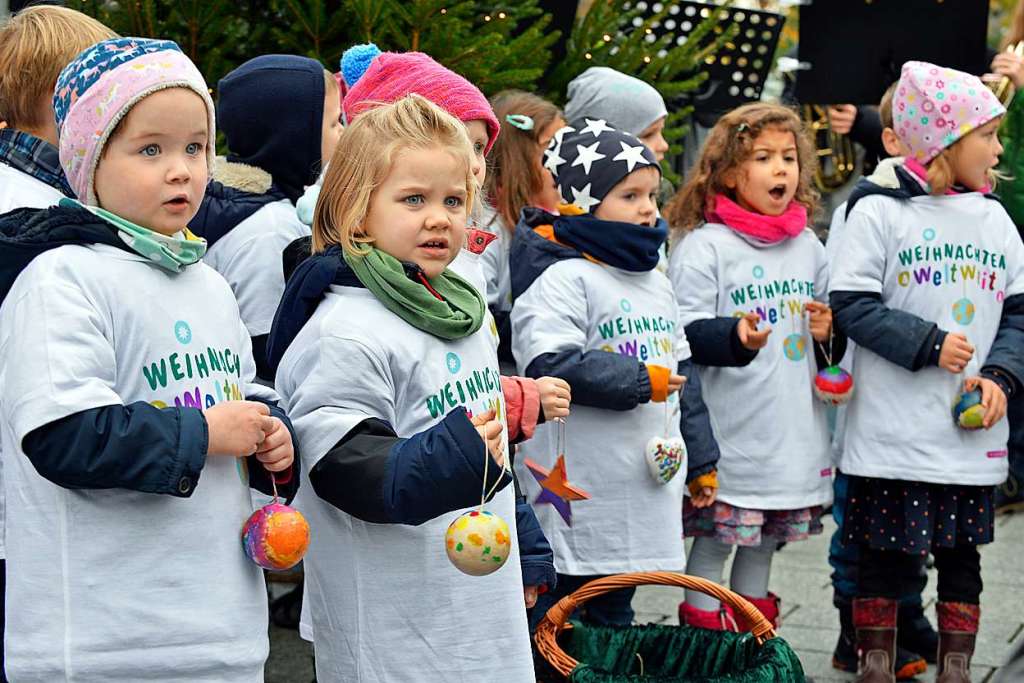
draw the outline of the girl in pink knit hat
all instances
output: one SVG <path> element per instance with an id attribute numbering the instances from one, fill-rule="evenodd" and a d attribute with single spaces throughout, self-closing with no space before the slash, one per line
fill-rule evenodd
<path id="1" fill-rule="evenodd" d="M 342 61 L 342 74 L 348 87 L 343 103 L 343 112 L 347 122 L 351 122 L 361 113 L 383 103 L 390 103 L 412 93 L 418 94 L 433 102 L 465 124 L 475 153 L 474 176 L 482 187 L 486 174 L 485 157 L 491 150 L 500 130 L 499 122 L 486 98 L 480 90 L 465 78 L 443 66 L 427 55 L 419 52 L 397 53 L 381 53 L 374 44 L 355 46 L 346 51 Z"/>
<path id="2" fill-rule="evenodd" d="M 892 681 L 898 599 L 915 582 L 921 557 L 932 552 L 938 569 L 939 683 L 967 682 L 980 616 L 981 573 L 978 546 L 993 541 L 994 487 L 1007 477 L 1007 400 L 1022 390 L 1024 375 L 1024 246 L 1010 217 L 990 191 L 1001 148 L 996 131 L 1006 110 L 976 76 L 922 62 L 905 63 L 893 102 L 894 128 L 911 153 L 896 171 L 901 186 L 893 190 L 860 185 L 848 202 L 846 225 L 831 265 L 830 294 L 837 326 L 856 342 L 857 389 L 850 403 L 840 469 L 849 476 L 849 506 L 841 531 L 845 542 L 859 544 L 858 593 L 853 609 L 860 658 L 858 682 Z"/>

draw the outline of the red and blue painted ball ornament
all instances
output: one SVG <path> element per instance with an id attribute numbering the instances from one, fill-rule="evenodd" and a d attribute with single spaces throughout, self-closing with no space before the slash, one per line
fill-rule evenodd
<path id="1" fill-rule="evenodd" d="M 983 423 L 985 408 L 981 405 L 982 395 L 980 390 L 976 390 L 962 392 L 953 403 L 952 416 L 955 424 L 964 430 L 974 430 L 983 428 Z"/>
<path id="2" fill-rule="evenodd" d="M 481 576 L 493 573 L 504 566 L 512 549 L 509 525 L 499 516 L 486 510 L 474 510 L 461 515 L 452 522 L 446 532 L 446 550 L 448 558 L 456 568 L 468 575 Z"/>
<path id="3" fill-rule="evenodd" d="M 300 562 L 308 549 L 310 538 L 310 531 L 308 523 L 302 514 L 289 506 L 279 503 L 275 501 L 260 508 L 249 517 L 242 530 L 242 542 L 246 555 L 256 564 L 265 569 L 279 571 L 291 568 Z"/>
<path id="4" fill-rule="evenodd" d="M 818 372 L 814 380 L 814 392 L 817 397 L 824 402 L 834 406 L 845 404 L 851 399 L 854 388 L 854 381 L 852 375 L 844 369 L 836 365 L 831 365 Z"/>

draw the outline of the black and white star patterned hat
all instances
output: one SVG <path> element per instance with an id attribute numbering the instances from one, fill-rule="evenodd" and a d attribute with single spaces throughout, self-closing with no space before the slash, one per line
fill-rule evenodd
<path id="1" fill-rule="evenodd" d="M 602 119 L 584 118 L 557 131 L 544 154 L 544 165 L 554 176 L 564 203 L 575 205 L 590 214 L 611 190 L 628 175 L 639 168 L 652 166 L 660 172 L 660 168 L 652 152 L 639 140 L 631 134 L 615 129 Z"/>

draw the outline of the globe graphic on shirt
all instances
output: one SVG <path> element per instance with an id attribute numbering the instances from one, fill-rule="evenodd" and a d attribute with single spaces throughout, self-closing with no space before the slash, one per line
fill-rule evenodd
<path id="1" fill-rule="evenodd" d="M 783 350 L 786 358 L 793 361 L 801 361 L 805 356 L 806 348 L 806 344 L 804 336 L 800 334 L 791 334 L 784 339 L 783 344 Z"/>
<path id="2" fill-rule="evenodd" d="M 973 320 L 975 313 L 975 306 L 968 298 L 962 298 L 953 303 L 952 309 L 952 315 L 954 320 L 961 325 L 969 325 Z"/>

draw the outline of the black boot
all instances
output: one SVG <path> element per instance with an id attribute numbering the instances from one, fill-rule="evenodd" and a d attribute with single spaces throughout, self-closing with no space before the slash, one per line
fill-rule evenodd
<path id="1" fill-rule="evenodd" d="M 898 613 L 898 646 L 922 657 L 930 664 L 935 664 L 939 641 L 938 634 L 929 621 L 920 604 L 910 605 L 901 604 Z"/>

